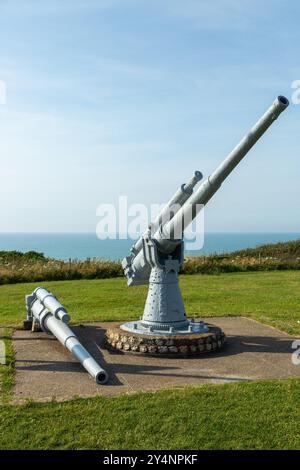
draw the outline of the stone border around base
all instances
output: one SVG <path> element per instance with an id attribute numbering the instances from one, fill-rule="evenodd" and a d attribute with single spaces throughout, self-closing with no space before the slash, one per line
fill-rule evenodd
<path id="1" fill-rule="evenodd" d="M 224 332 L 220 328 L 213 325 L 209 325 L 209 332 L 205 333 L 195 333 L 188 335 L 166 336 L 134 334 L 121 329 L 120 324 L 113 327 L 108 328 L 105 335 L 105 344 L 108 349 L 112 348 L 122 352 L 146 355 L 173 356 L 196 356 L 205 353 L 216 351 L 222 348 L 226 339 Z"/>

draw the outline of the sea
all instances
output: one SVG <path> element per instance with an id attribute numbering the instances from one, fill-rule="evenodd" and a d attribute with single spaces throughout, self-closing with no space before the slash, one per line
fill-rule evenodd
<path id="1" fill-rule="evenodd" d="M 101 240 L 93 233 L 0 233 L 0 250 L 15 250 L 24 252 L 33 250 L 44 254 L 45 256 L 62 260 L 83 260 L 89 258 L 98 258 L 110 260 L 120 260 L 129 253 L 130 248 L 133 243 L 132 239 L 109 239 Z M 202 250 L 185 251 L 186 256 L 194 256 L 224 253 L 251 247 L 255 247 L 264 244 L 300 239 L 300 233 L 292 232 L 286 233 L 206 233 L 204 236 L 204 244 Z"/>

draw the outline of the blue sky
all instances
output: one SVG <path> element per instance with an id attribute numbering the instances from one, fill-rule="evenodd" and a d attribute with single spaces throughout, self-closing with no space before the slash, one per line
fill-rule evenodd
<path id="1" fill-rule="evenodd" d="M 207 177 L 271 103 L 279 93 L 291 98 L 293 80 L 300 80 L 299 46 L 300 40 L 299 16 L 300 6 L 298 1 L 258 0 L 198 0 L 42 0 L 2 0 L 0 4 L 0 79 L 7 83 L 7 104 L 0 106 L 0 149 L 1 167 L 0 206 L 1 214 L 0 231 L 73 231 L 94 232 L 97 223 L 96 208 L 101 203 L 115 203 L 119 195 L 127 195 L 132 203 L 158 203 L 168 200 L 177 187 L 199 168 Z M 300 231 L 299 218 L 299 119 L 300 105 L 292 104 L 228 179 L 205 210 L 206 231 Z"/>

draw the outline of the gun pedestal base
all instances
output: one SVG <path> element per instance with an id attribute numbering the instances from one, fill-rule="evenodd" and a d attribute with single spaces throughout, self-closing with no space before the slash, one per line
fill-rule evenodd
<path id="1" fill-rule="evenodd" d="M 220 328 L 213 325 L 206 324 L 208 331 L 203 333 L 187 331 L 181 333 L 178 331 L 174 334 L 151 332 L 141 333 L 125 330 L 126 325 L 117 325 L 108 329 L 106 333 L 106 345 L 111 348 L 124 352 L 144 355 L 176 357 L 196 356 L 201 354 L 219 350 L 223 345 L 225 341 L 225 334 Z M 139 323 L 137 322 L 129 322 L 132 323 Z"/>

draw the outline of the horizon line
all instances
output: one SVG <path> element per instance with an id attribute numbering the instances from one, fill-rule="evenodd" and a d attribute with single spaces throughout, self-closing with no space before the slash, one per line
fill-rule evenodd
<path id="1" fill-rule="evenodd" d="M 39 232 L 39 231 L 32 232 L 26 231 L 23 232 L 19 231 L 16 232 L 12 231 L 0 231 L 0 236 L 3 235 L 95 235 L 96 238 L 98 238 L 95 232 L 65 231 L 67 232 L 57 231 L 59 232 L 52 231 L 48 232 L 44 231 Z M 208 234 L 300 234 L 300 230 L 298 231 L 212 231 L 204 232 L 204 236 Z M 121 233 L 117 233 L 116 236 L 123 236 L 128 234 Z M 137 234 L 137 236 L 141 236 L 143 234 Z M 114 234 L 106 234 L 109 236 Z M 98 239 L 102 241 L 104 240 Z"/>

